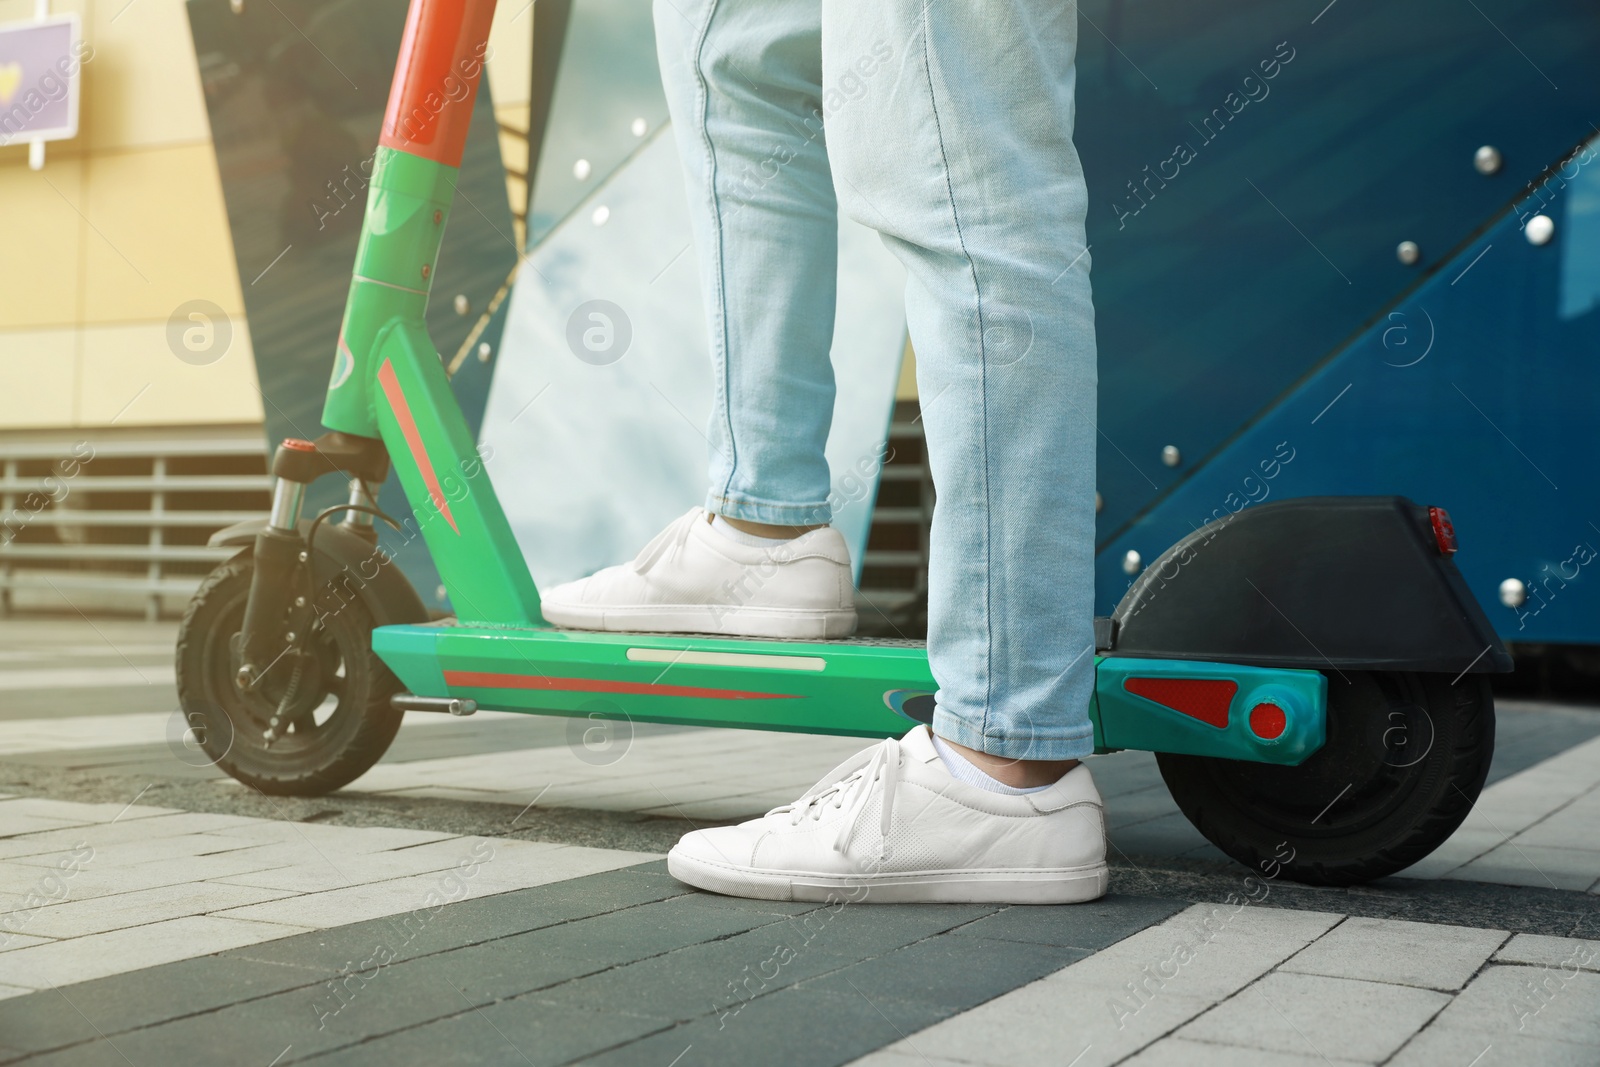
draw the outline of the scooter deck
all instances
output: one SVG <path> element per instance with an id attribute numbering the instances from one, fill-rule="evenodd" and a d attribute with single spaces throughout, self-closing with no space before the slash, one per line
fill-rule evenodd
<path id="1" fill-rule="evenodd" d="M 521 712 L 870 737 L 893 736 L 931 718 L 936 687 L 922 640 L 871 638 L 802 641 L 698 635 L 469 626 L 450 619 L 428 624 L 378 627 L 373 633 L 373 649 L 416 696 L 472 699 L 479 707 Z M 1097 656 L 1096 693 L 1090 707 L 1099 751 L 1134 748 L 1297 764 L 1322 745 L 1325 733 L 1326 679 L 1318 672 L 1214 663 Z"/>

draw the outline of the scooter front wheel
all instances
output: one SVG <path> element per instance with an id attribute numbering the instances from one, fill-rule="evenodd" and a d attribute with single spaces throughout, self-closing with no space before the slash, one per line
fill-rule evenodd
<path id="1" fill-rule="evenodd" d="M 1494 746 L 1493 700 L 1485 677 L 1469 674 L 1453 681 L 1448 675 L 1363 671 L 1328 671 L 1327 737 L 1324 746 L 1297 767 L 1193 756 L 1157 754 L 1162 776 L 1184 815 L 1220 850 L 1267 878 L 1279 877 L 1314 885 L 1351 885 L 1395 873 L 1424 858 L 1463 822 L 1486 781 Z"/>
<path id="2" fill-rule="evenodd" d="M 339 788 L 363 774 L 383 755 L 397 732 L 403 716 L 389 702 L 403 687 L 371 649 L 371 632 L 378 623 L 359 597 L 320 617 L 303 640 L 260 672 L 258 683 L 246 692 L 235 683 L 240 661 L 238 642 L 254 567 L 250 550 L 220 565 L 206 578 L 188 606 L 180 627 L 177 649 L 177 690 L 192 744 L 197 742 L 209 761 L 239 781 L 268 795 L 318 796 Z"/>

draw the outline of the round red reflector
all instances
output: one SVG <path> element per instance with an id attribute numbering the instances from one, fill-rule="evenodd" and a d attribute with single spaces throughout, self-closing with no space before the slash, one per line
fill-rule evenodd
<path id="1" fill-rule="evenodd" d="M 1249 717 L 1250 728 L 1255 734 L 1265 740 L 1275 740 L 1284 733 L 1287 724 L 1286 713 L 1275 704 L 1263 703 L 1252 708 Z"/>
<path id="2" fill-rule="evenodd" d="M 1440 554 L 1448 557 L 1458 551 L 1458 543 L 1454 527 L 1448 512 L 1441 507 L 1429 506 L 1428 511 L 1431 525 Z"/>
<path id="3" fill-rule="evenodd" d="M 312 442 L 307 440 L 294 438 L 289 438 L 282 441 L 282 446 L 293 451 L 308 452 L 316 451 L 316 445 Z"/>

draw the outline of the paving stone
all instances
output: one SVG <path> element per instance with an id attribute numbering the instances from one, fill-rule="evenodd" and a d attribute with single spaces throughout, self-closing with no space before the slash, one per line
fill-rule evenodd
<path id="1" fill-rule="evenodd" d="M 623 911 L 564 923 L 415 961 L 402 965 L 449 972 L 458 988 L 479 1000 L 507 998 L 692 945 L 719 940 L 757 927 L 780 922 L 780 917 L 753 912 L 713 907 L 694 897 L 680 897 Z"/>
<path id="2" fill-rule="evenodd" d="M 287 896 L 283 891 L 200 882 L 165 886 L 118 895 L 82 900 L 69 900 L 40 909 L 28 923 L 28 932 L 55 938 L 71 938 L 149 924 L 175 918 L 209 913 Z"/>
<path id="3" fill-rule="evenodd" d="M 461 835 L 432 831 L 401 828 L 343 826 L 270 819 L 253 819 L 218 832 L 264 843 L 304 843 L 317 848 L 328 848 L 346 856 L 362 855 L 453 839 L 459 839 Z"/>
<path id="4" fill-rule="evenodd" d="M 531 956 L 511 977 L 520 979 L 492 992 L 470 950 L 385 966 L 380 957 L 364 957 L 337 976 L 262 998 L 115 1037 L 117 1043 L 135 1063 L 188 1062 L 241 1062 L 243 1050 L 262 1050 L 261 1062 L 268 1062 L 284 1047 L 293 1045 L 292 1059 L 299 1059 L 458 1014 L 470 1006 L 485 1007 L 503 993 L 561 977 L 536 972 L 532 968 L 584 968 L 602 965 L 550 956 Z M 659 1020 L 638 1033 L 665 1024 Z M 302 982 L 308 972 L 297 972 Z"/>
<path id="5" fill-rule="evenodd" d="M 497 843 L 494 857 L 483 864 L 477 877 L 486 882 L 503 884 L 520 888 L 581 877 L 629 866 L 661 858 L 659 853 L 642 852 L 562 844 L 549 851 L 533 852 L 530 846 L 546 847 L 545 843 L 512 841 L 503 844 L 520 847 L 507 848 Z"/>
<path id="6" fill-rule="evenodd" d="M 91 824 L 92 820 L 73 818 L 60 818 L 41 816 L 19 812 L 0 816 L 0 838 L 8 838 L 14 836 L 81 826 Z M 0 807 L 18 802 L 17 801 L 0 802 Z"/>
<path id="7" fill-rule="evenodd" d="M 1075 1067 L 1104 1067 L 1121 1061 L 1209 1008 L 1213 1001 L 1163 992 L 1143 1004 L 1139 1011 L 1116 1011 L 1110 989 L 1091 989 L 1042 979 L 912 1035 L 915 1046 L 900 1041 L 885 1050 L 902 1053 L 934 1052 L 961 1062 L 996 1067 L 1015 1067 L 1019 1064 L 1071 1064 Z"/>
<path id="8" fill-rule="evenodd" d="M 999 907 L 994 905 L 944 904 L 868 905 L 842 901 L 831 905 L 816 906 L 789 921 L 789 943 L 793 948 L 839 955 L 855 960 L 882 954 L 921 939 L 943 933 L 995 913 Z"/>
<path id="9" fill-rule="evenodd" d="M 1112 830 L 1119 830 L 1155 818 L 1165 817 L 1181 813 L 1164 784 L 1159 783 L 1142 789 L 1130 791 L 1117 796 L 1114 803 L 1107 802 L 1107 827 Z"/>
<path id="10" fill-rule="evenodd" d="M 1510 1031 L 1488 1035 L 1480 1031 L 1465 1030 L 1435 1022 L 1420 1033 L 1387 1063 L 1386 1067 L 1437 1067 L 1442 1064 L 1458 1067 L 1592 1067 L 1600 1060 L 1594 1048 Z"/>
<path id="11" fill-rule="evenodd" d="M 1394 878 L 1438 880 L 1502 844 L 1506 839 L 1503 833 L 1492 830 L 1463 827 L 1457 829 L 1444 843 L 1420 861 L 1395 873 Z"/>
<path id="12" fill-rule="evenodd" d="M 0 1044 L 20 1051 L 38 1051 L 91 1040 L 102 1034 L 116 1038 L 118 1033 L 309 984 L 317 977 L 289 967 L 221 956 L 206 956 L 148 968 L 134 976 L 124 975 L 79 983 L 0 1002 Z"/>
<path id="13" fill-rule="evenodd" d="M 850 965 L 850 958 L 811 949 L 773 924 L 720 940 L 689 946 L 664 955 L 620 966 L 540 992 L 541 1000 L 588 1010 L 615 1010 L 682 1022 L 701 1016 L 741 1012 L 762 995 Z"/>
<path id="14" fill-rule="evenodd" d="M 1318 1055 L 1269 1051 L 1243 1046 L 1216 1044 L 1176 1038 L 1167 1038 L 1154 1043 L 1132 1058 L 1124 1061 L 1127 1067 L 1330 1067 L 1366 1062 Z"/>
<path id="15" fill-rule="evenodd" d="M 18 797 L 0 802 L 0 834 L 11 820 L 21 815 L 68 820 L 83 823 L 103 823 L 133 821 L 155 816 L 177 814 L 176 810 L 151 806 L 122 803 L 89 803 L 32 797 Z"/>
<path id="16" fill-rule="evenodd" d="M 121 866 L 95 864 L 92 860 L 69 879 L 69 896 L 74 899 L 109 896 L 162 886 L 179 885 L 231 875 L 289 865 L 295 861 L 264 848 L 247 848 L 203 856 L 142 862 Z M 0 893 L 9 885 L 32 885 L 44 873 L 39 867 L 0 865 Z"/>
<path id="17" fill-rule="evenodd" d="M 302 1058 L 458 1013 L 466 1006 L 460 993 L 442 975 L 421 968 L 379 967 L 360 975 L 303 987 L 126 1033 L 111 1038 L 134 1065 L 210 1063 L 227 1064 L 268 1064 L 291 1044 L 294 1058 Z"/>
<path id="18" fill-rule="evenodd" d="M 82 841 L 92 851 L 84 865 L 120 867 L 146 862 L 217 854 L 255 847 L 250 841 L 203 833 L 173 833 L 111 843 Z M 53 866 L 67 853 L 56 847 L 31 854 L 6 859 L 4 863 L 43 867 Z"/>
<path id="19" fill-rule="evenodd" d="M 1600 812 L 1600 794 L 1590 792 L 1517 836 L 1518 843 L 1590 851 L 1600 850 L 1600 842 L 1593 837 L 1593 828 Z"/>
<path id="20" fill-rule="evenodd" d="M 123 842 L 146 842 L 162 837 L 201 833 L 255 821 L 243 816 L 194 812 L 182 812 L 137 820 L 89 825 L 41 832 L 0 839 L 0 858 L 21 857 L 43 853 L 63 853 L 85 842 L 97 848 Z"/>
<path id="21" fill-rule="evenodd" d="M 966 1067 L 967 1061 L 948 1059 L 938 1055 L 932 1055 L 908 1047 L 891 1046 L 887 1049 L 871 1053 L 861 1058 L 851 1061 L 848 1067 Z"/>
<path id="22" fill-rule="evenodd" d="M 0 952 L 10 951 L 40 945 L 52 943 L 54 939 L 26 933 L 18 932 L 22 929 L 32 925 L 31 920 L 14 926 L 13 932 L 0 931 Z M 44 913 L 41 908 L 35 915 Z"/>
<path id="23" fill-rule="evenodd" d="M 1066 984 L 1096 1004 L 1123 1004 L 1131 1010 L 1153 996 L 1178 995 L 1215 1003 L 1256 980 L 1333 927 L 1342 917 L 1328 913 L 1204 904 L 1187 909 L 1166 922 L 1129 937 L 1048 979 Z"/>
<path id="24" fill-rule="evenodd" d="M 591 850 L 581 850 L 577 855 L 557 857 L 568 845 L 524 842 L 495 842 L 480 838 L 454 837 L 413 847 L 364 853 L 335 859 L 307 845 L 294 865 L 218 879 L 234 884 L 289 889 L 306 895 L 453 869 L 461 872 L 460 878 L 477 882 L 504 882 L 518 877 L 528 860 L 542 865 L 542 874 L 559 873 L 562 868 L 583 860 Z M 286 842 L 268 847 L 294 849 L 296 842 Z"/>
<path id="25" fill-rule="evenodd" d="M 1379 1062 L 1390 1056 L 1451 1000 L 1446 994 L 1412 987 L 1303 974 L 1275 973 L 1266 977 L 1177 1031 L 1177 1036 L 1194 1040 L 1251 1047 L 1273 1052 Z"/>
<path id="26" fill-rule="evenodd" d="M 341 1067 L 393 1067 L 397 1064 L 448 1064 L 452 1067 L 497 1067 L 510 1063 L 543 1067 L 569 1063 L 574 1059 L 633 1040 L 672 1025 L 663 1021 L 615 1013 L 603 1014 L 516 1000 L 480 1008 L 312 1058 L 310 1064 L 336 1063 Z M 286 1057 L 286 1062 L 303 1062 L 296 1058 Z"/>
<path id="27" fill-rule="evenodd" d="M 857 992 L 875 1000 L 892 999 L 962 1011 L 1085 958 L 1087 950 L 947 935 L 931 938 L 801 984 L 801 989 L 817 989 L 842 994 Z"/>
<path id="28" fill-rule="evenodd" d="M 1134 857 L 1148 856 L 1162 858 L 1176 856 L 1196 847 L 1206 844 L 1206 840 L 1180 812 L 1174 812 L 1168 815 L 1144 820 L 1130 826 L 1125 826 L 1109 833 L 1113 856 Z"/>
<path id="29" fill-rule="evenodd" d="M 223 913 L 225 917 L 266 922 L 293 922 L 305 926 L 328 927 L 435 906 L 440 902 L 487 895 L 627 866 L 649 858 L 648 854 L 600 849 L 581 849 L 571 846 L 540 847 L 530 863 L 525 852 L 518 861 L 520 877 L 515 883 L 490 879 L 486 869 L 470 877 L 452 870 L 392 879 L 372 884 L 359 884 L 236 909 Z M 527 848 L 537 847 L 519 842 Z"/>
<path id="30" fill-rule="evenodd" d="M 1495 1034 L 1516 1033 L 1542 1040 L 1551 1040 L 1588 1046 L 1591 1054 L 1600 1044 L 1600 974 L 1534 966 L 1513 966 L 1493 964 L 1480 973 L 1441 1015 L 1436 1025 L 1450 1029 L 1477 1033 L 1492 1039 Z"/>
<path id="31" fill-rule="evenodd" d="M 366 959 L 378 943 L 388 945 L 403 960 L 504 937 L 588 916 L 603 914 L 690 893 L 686 886 L 646 868 L 632 868 L 451 904 L 437 913 L 425 912 L 413 917 L 401 915 L 354 923 L 240 950 L 231 954 L 285 964 L 335 971 L 349 961 Z"/>
<path id="32" fill-rule="evenodd" d="M 36 988 L 79 982 L 300 933 L 304 929 L 285 925 L 241 921 L 208 916 L 191 916 L 0 953 L 0 983 Z"/>
<path id="33" fill-rule="evenodd" d="M 1544 965 L 1569 971 L 1575 968 L 1588 971 L 1600 972 L 1600 941 L 1529 934 L 1517 934 L 1493 956 L 1494 962 Z"/>
<path id="34" fill-rule="evenodd" d="M 1099 900 L 1082 904 L 1055 906 L 1020 906 L 1010 907 L 953 930 L 956 935 L 980 937 L 1086 949 L 1096 951 L 1167 919 L 1187 906 L 1183 901 L 1109 893 Z"/>
<path id="35" fill-rule="evenodd" d="M 940 1018 L 944 1013 L 936 1007 L 814 990 L 787 989 L 750 1001 L 736 1017 L 708 1017 L 661 1032 L 582 1061 L 590 1067 L 665 1067 L 676 1062 L 684 1067 L 750 1067 L 832 1067 L 911 1035 L 910 1041 L 921 1043 L 917 1032 Z"/>
<path id="36" fill-rule="evenodd" d="M 1596 852 L 1538 846 L 1513 840 L 1450 872 L 1447 878 L 1582 891 L 1587 890 L 1600 880 L 1600 853 Z"/>
<path id="37" fill-rule="evenodd" d="M 28 1067 L 128 1067 L 129 1061 L 125 1054 L 121 1052 L 111 1040 L 101 1039 L 94 1042 L 57 1053 L 48 1053 L 28 1058 L 25 1062 Z"/>
<path id="38" fill-rule="evenodd" d="M 1510 936 L 1504 931 L 1366 918 L 1349 918 L 1282 964 L 1279 971 L 1392 983 L 1446 991 L 1461 990 L 1489 956 Z"/>

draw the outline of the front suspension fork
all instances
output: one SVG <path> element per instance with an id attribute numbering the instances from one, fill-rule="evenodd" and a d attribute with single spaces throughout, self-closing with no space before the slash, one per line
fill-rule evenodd
<path id="1" fill-rule="evenodd" d="M 371 507 L 371 487 L 387 477 L 388 457 L 381 440 L 329 432 L 314 442 L 291 438 L 284 441 L 275 453 L 271 471 L 275 478 L 269 523 L 255 538 L 251 586 L 237 643 L 238 654 L 235 684 L 246 693 L 258 687 L 269 670 L 287 656 L 292 656 L 313 626 L 315 586 L 312 551 L 301 522 L 306 490 L 316 478 L 327 472 L 347 474 L 351 490 L 347 507 Z M 375 544 L 376 533 L 371 512 L 351 509 L 342 527 Z"/>

